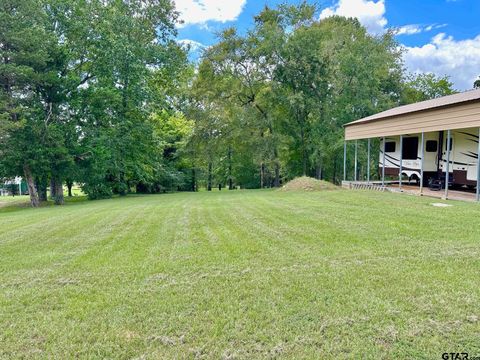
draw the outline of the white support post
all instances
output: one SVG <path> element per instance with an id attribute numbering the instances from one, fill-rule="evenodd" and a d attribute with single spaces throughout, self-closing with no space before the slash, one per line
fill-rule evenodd
<path id="1" fill-rule="evenodd" d="M 447 130 L 446 149 L 446 154 L 445 183 L 445 199 L 448 199 L 448 188 L 449 178 L 450 158 L 450 150 L 451 152 L 450 146 L 451 130 Z"/>
<path id="2" fill-rule="evenodd" d="M 383 149 L 382 154 L 383 152 L 382 167 L 382 186 L 386 185 L 385 184 L 385 156 L 386 158 L 385 151 L 386 146 L 385 143 L 386 140 L 384 136 L 383 138 Z"/>
<path id="3" fill-rule="evenodd" d="M 344 141 L 344 157 L 343 161 L 344 159 L 343 166 L 343 180 L 346 181 L 346 164 L 347 158 L 346 160 L 347 150 L 347 143 L 348 142 Z"/>
<path id="4" fill-rule="evenodd" d="M 480 127 L 479 130 L 478 134 L 479 134 L 477 154 L 477 176 L 476 195 L 476 201 L 479 201 L 480 199 Z"/>
<path id="5" fill-rule="evenodd" d="M 403 135 L 400 135 L 400 149 L 399 168 L 399 190 L 402 191 L 402 180 L 403 162 Z"/>
<path id="6" fill-rule="evenodd" d="M 355 158 L 354 171 L 355 169 L 354 179 L 355 183 L 358 179 L 357 178 L 358 171 L 357 169 L 358 159 L 358 140 L 355 140 Z"/>
<path id="7" fill-rule="evenodd" d="M 422 132 L 421 137 L 421 156 L 420 171 L 421 175 L 420 184 L 420 195 L 424 194 L 423 193 L 424 174 L 424 146 L 425 148 L 424 139 L 424 132 Z"/>
<path id="8" fill-rule="evenodd" d="M 370 182 L 370 141 L 371 143 L 370 137 L 367 142 L 367 184 L 371 183 Z"/>

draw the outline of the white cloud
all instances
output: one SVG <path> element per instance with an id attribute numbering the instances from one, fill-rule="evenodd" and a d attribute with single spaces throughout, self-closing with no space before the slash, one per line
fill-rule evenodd
<path id="1" fill-rule="evenodd" d="M 442 28 L 447 26 L 449 24 L 433 24 L 429 25 L 425 27 L 425 31 L 429 31 Z"/>
<path id="2" fill-rule="evenodd" d="M 180 19 L 184 21 L 184 25 L 195 24 L 204 24 L 208 21 L 215 21 L 224 23 L 224 22 L 236 20 L 242 11 L 247 0 L 175 0 L 176 8 L 181 14 Z"/>
<path id="3" fill-rule="evenodd" d="M 383 32 L 387 23 L 385 16 L 385 5 L 384 0 L 339 0 L 336 4 L 323 10 L 320 15 L 320 20 L 335 15 L 350 17 L 356 17 L 367 29 L 371 33 L 378 34 Z"/>
<path id="4" fill-rule="evenodd" d="M 402 26 L 397 29 L 396 30 L 396 35 L 412 35 L 424 32 L 427 32 L 445 27 L 448 24 L 432 24 L 428 25 L 410 24 L 411 25 L 406 25 Z"/>
<path id="5" fill-rule="evenodd" d="M 201 43 L 194 40 L 188 39 L 182 39 L 177 42 L 183 46 L 187 47 L 191 50 L 189 51 L 199 51 L 206 48 L 207 46 Z"/>
<path id="6" fill-rule="evenodd" d="M 350 17 L 356 17 L 367 29 L 371 34 L 381 34 L 386 30 L 387 20 L 385 16 L 386 11 L 385 0 L 339 0 L 332 6 L 324 9 L 320 15 L 320 20 L 335 15 Z M 447 26 L 447 24 L 431 24 L 427 25 L 415 24 L 410 24 L 399 27 L 396 30 L 397 35 L 410 35 L 427 32 Z"/>
<path id="7" fill-rule="evenodd" d="M 420 33 L 424 30 L 420 25 L 416 25 L 412 24 L 413 25 L 406 25 L 401 27 L 397 29 L 396 34 L 399 35 L 411 35 Z"/>
<path id="8" fill-rule="evenodd" d="M 454 38 L 443 33 L 441 33 L 432 38 L 431 42 L 419 47 L 406 47 L 406 52 L 404 56 L 405 63 L 409 71 L 414 72 L 429 72 L 441 76 L 447 75 L 451 77 L 451 80 L 459 90 L 464 90 L 472 88 L 474 80 L 480 75 L 480 34 L 476 38 L 457 41 Z"/>
<path id="9" fill-rule="evenodd" d="M 194 40 L 190 39 L 182 39 L 177 41 L 181 46 L 188 50 L 189 59 L 192 61 L 197 62 L 200 58 L 205 50 L 209 48 L 210 47 L 206 45 Z"/>

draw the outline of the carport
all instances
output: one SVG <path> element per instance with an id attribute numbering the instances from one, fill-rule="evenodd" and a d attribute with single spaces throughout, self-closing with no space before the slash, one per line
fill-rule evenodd
<path id="1" fill-rule="evenodd" d="M 424 194 L 424 186 L 427 180 L 433 185 L 439 183 L 446 200 L 449 196 L 449 185 L 458 183 L 476 189 L 475 200 L 480 200 L 480 89 L 465 92 L 395 108 L 349 123 L 345 125 L 344 160 L 344 181 L 350 180 L 354 186 L 387 186 L 386 175 L 399 178 L 394 182 L 399 191 L 405 190 L 402 175 L 417 178 L 420 184 L 419 194 Z M 379 163 L 381 181 L 372 183 L 370 174 L 371 154 L 371 141 L 374 137 L 381 139 Z M 367 164 L 366 179 L 358 179 L 358 141 L 367 141 Z M 347 179 L 347 142 L 354 142 L 354 179 Z M 389 153 L 398 155 L 392 157 Z"/>

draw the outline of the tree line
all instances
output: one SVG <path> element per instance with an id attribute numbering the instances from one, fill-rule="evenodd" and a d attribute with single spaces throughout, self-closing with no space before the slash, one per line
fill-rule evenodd
<path id="1" fill-rule="evenodd" d="M 401 49 L 392 31 L 374 37 L 355 19 L 333 17 L 319 21 L 317 8 L 306 3 L 264 9 L 256 16 L 250 29 L 243 34 L 230 27 L 218 34 L 218 42 L 204 51 L 198 61 L 188 62 L 188 49 L 178 44 L 176 30 L 180 18 L 171 0 L 144 1 L 4 0 L 0 7 L 0 178 L 22 177 L 27 181 L 32 207 L 47 200 L 47 187 L 55 204 L 63 204 L 65 186 L 70 194 L 73 184 L 79 184 L 90 199 L 97 199 L 134 192 L 151 193 L 174 190 L 196 191 L 201 185 L 210 190 L 215 186 L 258 188 L 275 187 L 296 176 L 307 175 L 336 182 L 340 181 L 343 164 L 343 124 L 394 106 L 445 95 L 455 92 L 447 77 L 439 78 L 430 74 L 408 75 L 403 66 Z"/>

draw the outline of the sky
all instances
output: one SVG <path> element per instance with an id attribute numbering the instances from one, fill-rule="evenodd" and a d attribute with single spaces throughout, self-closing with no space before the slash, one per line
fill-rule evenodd
<path id="1" fill-rule="evenodd" d="M 398 42 L 406 48 L 403 57 L 407 71 L 433 73 L 439 76 L 449 76 L 456 89 L 461 91 L 471 89 L 475 80 L 480 74 L 480 0 L 307 0 L 320 8 L 318 16 L 320 20 L 333 15 L 341 15 L 349 17 L 357 17 L 371 34 L 380 34 L 391 28 L 396 29 Z M 265 5 L 272 7 L 285 2 L 292 4 L 298 3 L 302 0 L 174 0 L 184 23 L 179 26 L 179 42 L 190 45 L 193 56 L 216 42 L 216 33 L 227 27 L 236 26 L 242 33 L 253 25 L 253 16 L 259 13 Z"/>

